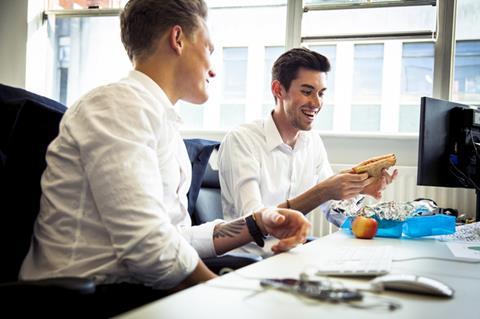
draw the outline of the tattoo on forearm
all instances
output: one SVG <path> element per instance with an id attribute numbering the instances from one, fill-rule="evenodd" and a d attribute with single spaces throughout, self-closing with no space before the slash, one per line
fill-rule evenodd
<path id="1" fill-rule="evenodd" d="M 239 234 L 240 234 L 243 228 L 245 227 L 246 223 L 244 219 L 241 219 L 227 223 L 222 223 L 217 225 L 214 230 L 213 237 L 214 239 L 224 237 L 234 237 Z"/>

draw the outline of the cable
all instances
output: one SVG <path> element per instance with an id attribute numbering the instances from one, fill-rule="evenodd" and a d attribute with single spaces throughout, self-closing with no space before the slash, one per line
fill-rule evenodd
<path id="1" fill-rule="evenodd" d="M 428 256 L 423 256 L 419 257 L 404 258 L 398 259 L 392 259 L 393 262 L 399 262 L 415 260 L 426 259 L 438 260 L 442 261 L 453 262 L 464 263 L 475 264 L 479 264 L 480 262 L 480 260 L 476 261 L 472 260 L 462 260 L 451 258 L 447 258 Z"/>
<path id="2" fill-rule="evenodd" d="M 480 191 L 480 187 L 468 176 L 462 171 L 453 163 L 452 159 L 449 160 L 449 161 L 451 165 L 448 167 L 450 168 L 454 168 L 456 172 L 454 172 L 450 169 L 448 170 L 465 186 L 472 186 L 478 191 Z M 459 177 L 456 173 L 461 174 L 460 175 Z M 471 184 L 469 184 L 465 181 L 467 181 Z"/>
<path id="3" fill-rule="evenodd" d="M 480 154 L 478 148 L 477 150 L 477 146 L 471 129 L 469 131 L 470 138 L 475 151 L 475 156 L 476 154 L 477 159 L 480 159 Z"/>

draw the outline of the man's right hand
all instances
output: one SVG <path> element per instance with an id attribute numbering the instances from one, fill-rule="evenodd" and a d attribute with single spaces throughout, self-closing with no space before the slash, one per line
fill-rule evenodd
<path id="1" fill-rule="evenodd" d="M 369 178 L 367 173 L 359 174 L 346 173 L 343 173 L 332 176 L 316 185 L 316 187 L 325 191 L 328 199 L 337 200 L 343 200 L 347 199 L 352 198 L 360 194 L 365 187 L 375 181 L 374 177 Z"/>
<path id="2" fill-rule="evenodd" d="M 266 208 L 255 213 L 257 224 L 261 231 L 265 234 L 267 233 L 281 240 L 271 248 L 274 253 L 286 251 L 300 244 L 305 242 L 311 225 L 309 221 L 305 218 L 303 214 L 296 210 L 280 208 Z"/>

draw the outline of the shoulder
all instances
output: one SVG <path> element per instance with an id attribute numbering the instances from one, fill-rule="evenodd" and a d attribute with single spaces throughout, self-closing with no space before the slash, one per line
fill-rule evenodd
<path id="1" fill-rule="evenodd" d="M 252 122 L 243 124 L 237 127 L 226 134 L 222 144 L 225 143 L 251 143 L 264 138 L 263 127 L 263 121 L 257 120 Z"/>
<path id="2" fill-rule="evenodd" d="M 121 118 L 130 117 L 134 118 L 140 116 L 145 115 L 149 118 L 161 118 L 161 114 L 165 111 L 162 107 L 158 107 L 158 103 L 151 94 L 140 86 L 131 83 L 119 81 L 111 84 L 100 86 L 90 91 L 80 98 L 72 107 L 72 113 L 79 113 L 85 116 L 90 116 L 94 114 L 102 115 L 108 113 L 112 116 Z"/>
<path id="3" fill-rule="evenodd" d="M 319 132 L 315 130 L 311 130 L 309 131 L 304 131 L 305 137 L 307 142 L 306 143 L 306 148 L 310 150 L 310 154 L 315 157 L 323 158 L 327 156 L 327 154 L 323 140 Z"/>

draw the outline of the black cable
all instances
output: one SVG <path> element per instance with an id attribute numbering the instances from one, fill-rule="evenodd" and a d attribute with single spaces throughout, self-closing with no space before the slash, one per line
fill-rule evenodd
<path id="1" fill-rule="evenodd" d="M 469 186 L 473 186 L 476 190 L 480 192 L 480 187 L 468 176 L 455 165 L 451 159 L 450 160 L 450 168 L 454 168 L 456 172 L 457 173 L 453 172 L 451 169 L 450 171 L 463 185 L 464 186 L 468 187 Z M 461 174 L 459 175 L 462 177 L 460 177 L 455 173 Z"/>

